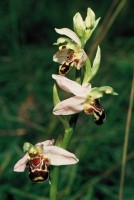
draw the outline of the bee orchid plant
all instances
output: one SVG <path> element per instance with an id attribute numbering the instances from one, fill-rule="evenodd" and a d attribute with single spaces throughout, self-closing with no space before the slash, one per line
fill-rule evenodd
<path id="1" fill-rule="evenodd" d="M 74 30 L 66 28 L 56 29 L 55 30 L 60 36 L 57 41 L 57 42 L 53 44 L 59 46 L 57 51 L 53 57 L 53 61 L 54 61 L 60 64 L 59 69 L 59 74 L 53 74 L 52 77 L 56 82 L 59 88 L 66 92 L 71 93 L 72 96 L 60 102 L 60 95 L 57 88 L 56 84 L 54 84 L 53 93 L 53 97 L 54 105 L 53 114 L 58 116 L 63 125 L 65 130 L 62 141 L 60 147 L 54 145 L 54 140 L 49 140 L 36 144 L 35 146 L 29 143 L 28 142 L 24 144 L 24 151 L 27 152 L 14 166 L 14 171 L 21 172 L 25 171 L 27 168 L 29 171 L 29 178 L 34 182 L 42 182 L 49 179 L 49 166 L 51 165 L 55 166 L 76 164 L 78 162 L 78 158 L 74 154 L 64 149 L 68 147 L 68 146 L 74 131 L 80 112 L 84 111 L 85 114 L 93 116 L 94 122 L 98 125 L 102 125 L 106 118 L 105 110 L 100 103 L 100 98 L 102 99 L 104 94 L 118 95 L 114 91 L 112 87 L 106 86 L 97 87 L 92 85 L 92 80 L 96 75 L 100 65 L 101 55 L 100 47 L 98 46 L 96 54 L 92 64 L 84 49 L 87 42 L 90 38 L 92 34 L 97 26 L 100 18 L 96 19 L 94 13 L 91 8 L 87 8 L 87 15 L 84 21 L 80 13 L 76 13 L 73 18 L 73 22 Z M 58 198 L 58 194 L 57 190 L 59 169 L 60 168 L 54 167 L 51 176 L 50 200 L 55 200 Z M 69 79 L 70 72 L 72 68 L 76 73 L 74 78 Z M 65 117 L 69 115 L 71 117 Z"/>

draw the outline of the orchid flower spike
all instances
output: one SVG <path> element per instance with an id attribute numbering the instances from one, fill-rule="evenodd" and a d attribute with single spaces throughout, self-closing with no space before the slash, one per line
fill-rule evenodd
<path id="1" fill-rule="evenodd" d="M 59 87 L 64 90 L 75 95 L 75 96 L 72 97 L 67 99 L 60 102 L 54 107 L 53 114 L 58 115 L 71 115 L 83 111 L 83 109 L 86 114 L 93 114 L 95 123 L 97 124 L 101 124 L 104 122 L 105 118 L 105 112 L 99 102 L 99 98 L 103 96 L 104 93 L 108 94 L 117 95 L 112 88 L 108 86 L 98 87 L 91 88 L 91 84 L 85 84 L 81 85 L 76 82 L 69 79 L 65 77 L 58 75 L 52 75 L 53 79 L 55 79 Z"/>
<path id="2" fill-rule="evenodd" d="M 59 29 L 55 29 L 57 33 L 68 37 L 60 37 L 57 41 L 56 45 L 62 45 L 59 47 L 59 51 L 53 56 L 53 60 L 61 64 L 59 67 L 59 74 L 65 76 L 68 71 L 73 67 L 74 67 L 78 70 L 85 64 L 87 55 L 86 54 L 84 50 L 83 51 L 81 41 L 79 38 L 76 34 L 76 33 L 71 30 L 67 28 L 63 28 Z"/>
<path id="3" fill-rule="evenodd" d="M 41 182 L 47 180 L 49 177 L 49 172 L 48 167 L 51 165 L 59 166 L 62 165 L 69 165 L 74 164 L 78 162 L 78 160 L 75 155 L 71 153 L 64 149 L 57 146 L 54 146 L 54 140 L 46 140 L 46 141 L 36 144 L 35 146 L 29 143 L 28 142 L 24 143 L 24 151 L 27 151 L 23 158 L 22 158 L 16 163 L 14 167 L 14 171 L 18 172 L 22 172 L 25 171 L 26 167 L 28 167 L 29 173 L 29 178 L 34 182 Z"/>

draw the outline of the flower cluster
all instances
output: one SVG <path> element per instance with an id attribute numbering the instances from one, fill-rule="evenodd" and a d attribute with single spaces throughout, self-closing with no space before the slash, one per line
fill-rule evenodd
<path id="1" fill-rule="evenodd" d="M 74 25 L 74 32 L 67 28 L 55 29 L 57 33 L 65 37 L 60 37 L 57 41 L 56 45 L 60 45 L 58 52 L 54 55 L 53 60 L 61 64 L 59 68 L 59 75 L 52 75 L 53 79 L 55 79 L 59 87 L 65 91 L 76 95 L 72 97 L 57 103 L 53 111 L 53 114 L 58 115 L 70 115 L 84 111 L 86 114 L 93 115 L 95 123 L 99 125 L 103 123 L 106 117 L 104 109 L 100 104 L 100 99 L 104 94 L 108 94 L 117 95 L 112 88 L 108 86 L 96 87 L 92 88 L 89 82 L 96 74 L 99 68 L 100 62 L 100 48 L 98 47 L 96 55 L 92 67 L 90 61 L 83 48 L 85 44 L 95 29 L 100 19 L 95 20 L 95 15 L 93 11 L 89 7 L 87 10 L 87 16 L 84 22 L 80 13 L 76 13 L 73 19 Z M 73 66 L 77 70 L 83 70 L 84 75 L 83 84 L 80 84 L 65 77 L 69 71 Z M 56 94 L 54 94 L 55 99 Z M 78 78 L 81 79 L 81 77 Z"/>
<path id="2" fill-rule="evenodd" d="M 73 96 L 62 101 L 60 101 L 59 95 L 56 86 L 54 88 L 53 97 L 55 106 L 53 110 L 53 115 L 72 115 L 84 111 L 88 115 L 93 115 L 94 121 L 97 125 L 101 125 L 105 120 L 106 116 L 104 108 L 100 105 L 100 99 L 105 94 L 118 95 L 114 92 L 113 88 L 108 86 L 94 87 L 91 86 L 91 81 L 96 74 L 100 66 L 101 54 L 99 46 L 98 47 L 95 58 L 92 65 L 84 49 L 85 44 L 91 36 L 93 32 L 98 24 L 100 18 L 95 19 L 95 14 L 89 7 L 86 12 L 88 13 L 84 21 L 80 13 L 76 13 L 73 19 L 74 31 L 67 28 L 55 29 L 56 32 L 62 36 L 54 44 L 59 46 L 58 50 L 53 57 L 54 61 L 60 64 L 59 69 L 59 74 L 53 74 L 52 77 L 56 82 L 59 87 L 64 91 L 73 94 Z M 29 143 L 24 143 L 24 151 L 27 152 L 22 159 L 17 162 L 14 167 L 14 171 L 19 172 L 23 172 L 27 168 L 29 171 L 29 178 L 34 182 L 41 182 L 49 179 L 49 166 L 52 165 L 56 166 L 65 165 L 70 165 L 79 162 L 75 155 L 60 147 L 54 145 L 54 140 L 48 140 L 37 144 L 35 146 Z M 66 132 L 66 127 L 72 130 L 70 123 L 69 118 L 62 117 L 61 120 L 63 124 L 67 124 L 65 127 L 65 134 Z M 72 68 L 76 71 L 76 77 L 72 80 L 66 77 L 68 73 Z M 67 143 L 71 137 L 68 133 L 65 138 L 69 138 L 66 143 Z"/>

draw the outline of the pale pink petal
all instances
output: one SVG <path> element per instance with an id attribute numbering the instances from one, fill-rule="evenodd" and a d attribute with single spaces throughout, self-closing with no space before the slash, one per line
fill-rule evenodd
<path id="1" fill-rule="evenodd" d="M 18 172 L 22 172 L 25 171 L 26 165 L 28 161 L 28 153 L 26 153 L 22 159 L 21 159 L 16 163 L 14 167 L 14 171 Z"/>
<path id="2" fill-rule="evenodd" d="M 69 115 L 81 112 L 84 108 L 84 103 L 85 99 L 81 97 L 75 96 L 76 97 L 72 97 L 63 101 L 62 101 L 55 106 L 53 112 L 54 115 Z"/>
<path id="3" fill-rule="evenodd" d="M 37 143 L 36 146 L 40 146 L 41 145 L 46 146 L 50 146 L 54 144 L 55 140 L 53 139 L 51 140 L 47 140 L 43 142 Z"/>
<path id="4" fill-rule="evenodd" d="M 87 88 L 83 88 L 81 85 L 76 82 L 69 79 L 63 76 L 58 75 L 54 75 L 54 74 L 52 75 L 53 79 L 55 79 L 60 88 L 68 92 L 72 93 L 77 96 L 85 97 L 86 95 L 89 91 L 88 92 Z"/>
<path id="5" fill-rule="evenodd" d="M 89 93 L 91 89 L 91 84 L 89 83 L 85 83 L 81 86 L 84 88 L 87 88 L 88 92 Z"/>
<path id="6" fill-rule="evenodd" d="M 50 164 L 53 165 L 57 166 L 62 165 L 69 165 L 74 164 L 78 162 L 78 160 L 74 154 L 69 152 L 66 150 L 62 148 L 55 146 L 46 146 L 44 149 L 43 155 L 48 158 L 50 159 Z"/>
<path id="7" fill-rule="evenodd" d="M 70 54 L 70 50 L 68 49 L 62 49 L 58 51 L 53 57 L 53 61 L 57 62 L 61 64 L 62 64 L 66 61 L 69 54 Z"/>
<path id="8" fill-rule="evenodd" d="M 81 47 L 81 42 L 79 38 L 76 34 L 76 33 L 71 30 L 67 28 L 63 28 L 59 29 L 55 28 L 55 31 L 60 34 L 63 35 L 64 35 L 70 38 L 74 41 Z"/>

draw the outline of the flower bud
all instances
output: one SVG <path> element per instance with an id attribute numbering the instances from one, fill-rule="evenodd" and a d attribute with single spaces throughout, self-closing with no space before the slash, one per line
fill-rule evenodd
<path id="1" fill-rule="evenodd" d="M 93 11 L 91 10 L 93 9 L 88 8 L 87 11 L 87 16 L 85 20 L 85 24 L 87 29 L 93 29 L 95 24 L 95 15 Z"/>
<path id="2" fill-rule="evenodd" d="M 74 17 L 73 16 L 74 30 L 76 33 L 80 38 L 84 36 L 83 35 L 85 31 L 86 27 L 85 28 L 85 24 L 80 13 L 76 13 Z"/>

